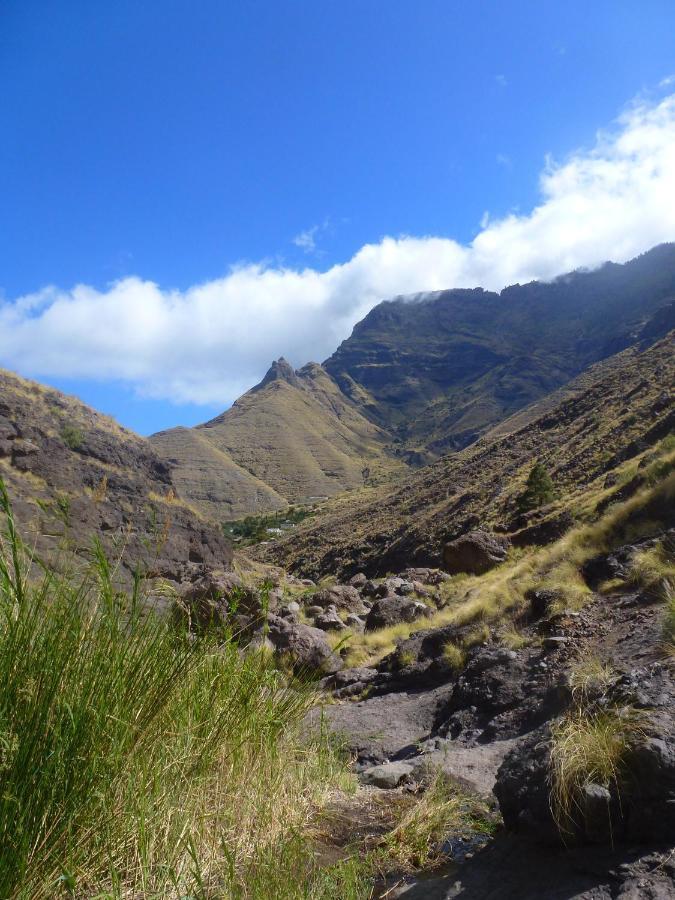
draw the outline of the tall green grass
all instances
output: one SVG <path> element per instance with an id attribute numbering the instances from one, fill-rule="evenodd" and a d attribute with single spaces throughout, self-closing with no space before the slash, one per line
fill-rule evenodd
<path id="1" fill-rule="evenodd" d="M 313 879 L 310 848 L 303 843 L 303 829 L 324 793 L 343 776 L 342 764 L 324 738 L 303 739 L 300 724 L 314 698 L 299 685 L 289 685 L 261 653 L 242 654 L 232 642 L 191 638 L 146 609 L 139 580 L 129 593 L 117 590 L 104 552 L 96 545 L 90 570 L 83 577 L 42 568 L 29 559 L 17 534 L 6 489 L 0 480 L 0 514 L 4 522 L 0 547 L 0 899 L 69 896 L 86 898 L 167 897 L 285 897 L 280 885 L 289 879 L 281 861 L 292 860 L 297 896 L 309 896 Z"/>

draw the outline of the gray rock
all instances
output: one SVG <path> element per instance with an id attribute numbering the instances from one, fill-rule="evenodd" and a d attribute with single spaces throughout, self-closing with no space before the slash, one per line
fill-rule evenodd
<path id="1" fill-rule="evenodd" d="M 559 650 L 569 644 L 570 640 L 567 636 L 550 636 L 545 638 L 542 643 L 544 648 L 548 650 Z"/>
<path id="2" fill-rule="evenodd" d="M 359 614 L 364 614 L 366 611 L 359 593 L 355 588 L 349 585 L 336 585 L 320 590 L 310 598 L 313 605 L 320 606 L 326 608 L 333 606 L 340 610 L 345 610 Z"/>
<path id="3" fill-rule="evenodd" d="M 366 619 L 366 632 L 405 622 L 411 622 L 421 617 L 430 615 L 431 611 L 425 604 L 397 596 L 387 596 L 375 602 Z"/>
<path id="4" fill-rule="evenodd" d="M 525 599 L 530 603 L 530 616 L 533 620 L 537 620 L 548 614 L 555 601 L 559 599 L 561 595 L 559 591 L 543 588 L 531 589 L 525 593 Z"/>
<path id="5" fill-rule="evenodd" d="M 287 620 L 294 622 L 298 622 L 299 620 L 298 612 L 291 608 L 290 604 L 279 607 L 277 615 Z"/>
<path id="6" fill-rule="evenodd" d="M 608 789 L 598 784 L 590 783 L 584 786 L 582 800 L 584 812 L 584 821 L 586 836 L 588 840 L 594 843 L 610 843 L 612 836 L 612 817 L 611 813 L 612 797 Z"/>
<path id="7" fill-rule="evenodd" d="M 347 630 L 347 625 L 341 620 L 335 607 L 331 606 L 315 617 L 314 623 L 315 627 L 325 631 L 342 631 Z"/>
<path id="8" fill-rule="evenodd" d="M 393 789 L 411 779 L 413 771 L 413 765 L 405 762 L 388 762 L 365 770 L 360 774 L 360 779 L 364 784 L 385 789 Z"/>
<path id="9" fill-rule="evenodd" d="M 244 649 L 244 652 L 248 653 L 255 652 L 266 652 L 273 653 L 275 648 L 273 643 L 269 639 L 268 637 L 261 633 L 256 633 Z"/>
<path id="10" fill-rule="evenodd" d="M 359 632 L 363 632 L 365 628 L 365 621 L 354 613 L 349 613 L 346 617 L 345 622 L 346 626 L 354 631 Z"/>
<path id="11" fill-rule="evenodd" d="M 343 667 L 343 662 L 333 651 L 321 630 L 299 623 L 293 623 L 271 614 L 268 619 L 268 636 L 278 654 L 286 655 L 292 659 L 294 670 L 299 673 L 307 672 L 326 675 L 335 673 Z"/>
<path id="12" fill-rule="evenodd" d="M 494 568 L 505 560 L 510 543 L 507 537 L 480 531 L 472 531 L 446 544 L 443 550 L 443 563 L 448 573 L 453 574 L 466 573 L 480 575 Z"/>
<path id="13" fill-rule="evenodd" d="M 367 582 L 367 576 L 363 573 L 358 573 L 349 580 L 349 585 L 358 589 L 362 588 Z"/>
<path id="14" fill-rule="evenodd" d="M 361 588 L 361 593 L 364 598 L 368 597 L 371 598 L 375 598 L 378 586 L 377 583 L 372 580 L 367 580 Z"/>

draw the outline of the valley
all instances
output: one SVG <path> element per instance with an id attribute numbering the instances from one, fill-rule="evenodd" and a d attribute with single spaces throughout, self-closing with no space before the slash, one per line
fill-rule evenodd
<path id="1" fill-rule="evenodd" d="M 675 786 L 675 376 L 675 247 L 663 245 L 630 262 L 501 291 L 452 291 L 378 304 L 328 360 L 296 370 L 282 358 L 230 409 L 200 427 L 165 430 L 145 440 L 55 389 L 0 371 L 0 478 L 3 484 L 0 583 L 4 619 L 0 672 L 8 699 L 0 720 L 0 775 L 7 787 L 0 805 L 0 830 L 16 864 L 0 869 L 2 897 L 51 897 L 54 883 L 67 883 L 70 896 L 169 897 L 177 884 L 182 896 L 326 900 L 406 897 L 607 900 L 672 896 Z M 16 830 L 12 813 L 17 801 L 26 814 Z"/>

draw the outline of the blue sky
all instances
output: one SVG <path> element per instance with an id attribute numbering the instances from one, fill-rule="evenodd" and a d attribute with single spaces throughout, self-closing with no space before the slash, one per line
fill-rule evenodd
<path id="1" fill-rule="evenodd" d="M 477 282 L 493 288 L 523 277 L 549 277 L 566 267 L 628 256 L 675 234 L 667 209 L 645 202 L 673 182 L 637 180 L 650 166 L 670 180 L 675 116 L 675 6 L 665 0 L 459 2 L 432 0 L 290 0 L 286 2 L 154 0 L 102 4 L 71 0 L 5 0 L 0 13 L 0 364 L 68 390 L 145 434 L 177 423 L 192 424 L 221 410 L 263 374 L 271 358 L 284 354 L 296 364 L 325 356 L 378 299 L 393 294 Z M 606 218 L 588 224 L 588 239 L 567 237 L 589 178 Z M 614 220 L 618 209 L 638 237 L 618 237 Z M 631 182 L 619 189 L 604 176 L 607 163 Z"/>

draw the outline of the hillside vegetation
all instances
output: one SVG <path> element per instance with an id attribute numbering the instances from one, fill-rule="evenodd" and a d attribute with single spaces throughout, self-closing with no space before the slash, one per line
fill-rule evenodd
<path id="1" fill-rule="evenodd" d="M 296 371 L 283 359 L 274 362 L 263 380 L 215 419 L 193 429 L 171 429 L 150 438 L 155 449 L 172 464 L 181 495 L 212 520 L 223 521 L 264 514 L 294 504 L 400 478 L 406 468 L 423 466 L 445 453 L 463 449 L 513 415 L 558 391 L 594 364 L 634 345 L 647 346 L 675 327 L 675 244 L 664 244 L 623 265 L 607 264 L 592 272 L 574 272 L 551 281 L 509 286 L 499 293 L 481 290 L 451 290 L 384 301 L 375 307 L 323 365 L 311 363 Z"/>
<path id="2" fill-rule="evenodd" d="M 508 420 L 464 451 L 446 456 L 407 478 L 395 489 L 380 488 L 340 503 L 321 518 L 301 527 L 267 549 L 267 556 L 282 565 L 312 577 L 330 572 L 384 575 L 407 565 L 441 565 L 444 543 L 477 526 L 507 534 L 517 545 L 537 544 L 545 534 L 597 516 L 596 505 L 628 497 L 643 484 L 642 458 L 647 466 L 650 451 L 675 428 L 675 400 L 672 389 L 675 379 L 675 332 L 647 349 L 631 348 L 592 368 L 541 409 L 538 405 L 515 416 L 510 428 Z M 560 499 L 523 515 L 517 507 L 529 473 L 537 459 L 545 466 Z"/>
<path id="3" fill-rule="evenodd" d="M 220 570 L 229 567 L 233 554 L 219 527 L 210 523 L 181 495 L 168 464 L 155 452 L 147 440 L 123 428 L 109 418 L 58 391 L 0 370 L 0 474 L 13 498 L 15 516 L 38 557 L 54 560 L 61 556 L 89 557 L 92 538 L 96 535 L 112 558 L 120 555 L 123 561 L 116 574 L 128 581 L 136 567 L 178 583 L 194 566 L 207 565 Z"/>
<path id="4" fill-rule="evenodd" d="M 262 514 L 296 504 L 333 496 L 404 467 L 386 451 L 387 435 L 377 426 L 368 421 L 318 364 L 309 364 L 296 373 L 285 360 L 278 360 L 271 368 L 261 383 L 243 396 L 225 413 L 194 429 L 174 429 L 153 435 L 150 440 L 154 448 L 170 462 L 181 494 L 212 519 L 224 521 Z"/>

